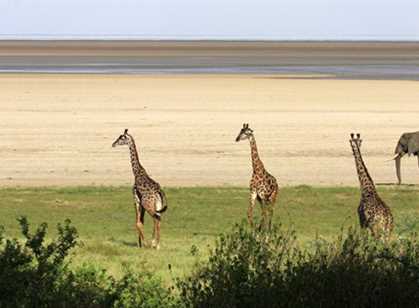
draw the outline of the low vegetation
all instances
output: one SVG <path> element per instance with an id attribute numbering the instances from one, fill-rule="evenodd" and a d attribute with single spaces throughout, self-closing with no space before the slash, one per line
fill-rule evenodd
<path id="1" fill-rule="evenodd" d="M 230 233 L 220 236 L 208 260 L 197 266 L 191 275 L 178 281 L 181 300 L 187 307 L 416 307 L 419 300 L 419 245 L 415 234 L 406 239 L 395 239 L 389 244 L 378 242 L 364 233 L 351 229 L 342 233 L 338 238 L 332 241 L 317 239 L 310 250 L 303 248 L 298 243 L 295 233 L 276 227 L 269 233 L 254 231 L 242 226 L 238 226 Z"/>
<path id="2" fill-rule="evenodd" d="M 350 226 L 357 226 L 356 208 L 359 198 L 358 188 L 316 188 L 301 186 L 283 189 L 275 215 L 275 228 L 270 234 L 249 230 L 243 221 L 248 198 L 248 189 L 234 188 L 183 188 L 167 190 L 170 207 L 163 220 L 162 250 L 138 249 L 135 244 L 134 211 L 129 188 L 0 189 L 0 225 L 5 226 L 0 237 L 0 307 L 52 306 L 57 307 L 77 306 L 82 307 L 182 307 L 292 307 L 315 306 L 377 307 L 388 303 L 393 306 L 409 306 L 419 300 L 419 261 L 417 237 L 419 191 L 412 187 L 380 188 L 380 193 L 392 208 L 396 223 L 396 232 L 390 245 L 379 244 Z M 47 232 L 45 221 L 58 227 Z M 152 223 L 149 218 L 146 222 L 150 236 Z M 32 231 L 27 220 L 25 215 L 37 229 Z"/>
<path id="3" fill-rule="evenodd" d="M 4 239 L 2 231 L 0 235 L 0 307 L 157 307 L 171 307 L 176 301 L 158 279 L 145 270 L 131 272 L 127 271 L 120 279 L 116 279 L 106 273 L 106 271 L 91 264 L 75 269 L 69 269 L 70 262 L 67 258 L 69 251 L 75 247 L 78 234 L 76 229 L 71 225 L 69 220 L 57 226 L 58 237 L 50 242 L 45 241 L 47 229 L 47 223 L 42 223 L 32 235 L 27 219 L 23 217 L 18 219 L 24 240 L 20 241 L 16 239 Z"/>
<path id="4" fill-rule="evenodd" d="M 75 187 L 73 188 L 20 188 L 0 189 L 0 225 L 4 226 L 8 237 L 23 238 L 16 220 L 19 216 L 26 216 L 33 225 L 39 225 L 43 222 L 48 222 L 51 227 L 69 218 L 77 228 L 79 245 L 72 250 L 73 265 L 82 265 L 87 262 L 106 268 L 111 275 L 121 278 L 127 265 L 134 269 L 146 267 L 150 271 L 157 274 L 164 282 L 171 283 L 173 276 L 178 277 L 189 273 L 192 266 L 198 259 L 204 260 L 218 235 L 227 231 L 245 219 L 248 202 L 248 188 L 170 188 L 166 189 L 170 209 L 163 214 L 162 227 L 161 251 L 146 249 L 139 250 L 136 245 L 135 214 L 130 187 Z M 341 228 L 359 224 L 356 211 L 359 201 L 359 188 L 333 187 L 316 188 L 307 186 L 285 187 L 281 190 L 275 210 L 274 223 L 296 229 L 299 243 L 310 248 L 317 235 L 327 239 L 332 239 L 340 232 Z M 391 207 L 395 217 L 396 233 L 404 235 L 410 231 L 419 231 L 419 191 L 414 187 L 402 186 L 400 187 L 380 187 L 380 194 Z M 145 216 L 146 239 L 150 240 L 152 229 L 152 220 Z M 52 238 L 57 235 L 57 230 L 51 228 L 47 237 Z M 192 245 L 199 250 L 199 254 L 191 255 Z M 257 206 L 254 211 L 256 218 L 260 211 Z"/>
<path id="5" fill-rule="evenodd" d="M 192 272 L 184 277 L 175 278 L 175 286 L 167 287 L 154 275 L 145 269 L 127 270 L 120 279 L 116 279 L 94 263 L 70 269 L 71 258 L 67 259 L 69 251 L 76 245 L 78 233 L 68 220 L 57 226 L 58 237 L 48 242 L 45 239 L 47 225 L 42 223 L 34 233 L 30 233 L 28 221 L 23 217 L 18 219 L 24 240 L 6 239 L 2 230 L 0 237 L 0 307 L 297 307 L 415 307 L 419 299 L 419 244 L 417 235 L 412 234 L 405 238 L 393 238 L 389 244 L 372 239 L 367 232 L 349 229 L 332 241 L 317 238 L 312 248 L 303 248 L 298 242 L 295 232 L 275 226 L 269 231 L 249 229 L 246 224 L 236 225 L 231 231 L 219 236 L 207 260 L 196 263 Z M 199 248 L 193 247 L 192 254 L 199 254 Z"/>

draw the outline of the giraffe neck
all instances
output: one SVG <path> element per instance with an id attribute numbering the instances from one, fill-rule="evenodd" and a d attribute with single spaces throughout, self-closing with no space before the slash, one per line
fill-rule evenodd
<path id="1" fill-rule="evenodd" d="M 136 147 L 135 142 L 132 136 L 129 136 L 129 142 L 128 144 L 130 152 L 130 158 L 134 177 L 137 179 L 144 177 L 148 177 L 146 171 L 139 161 L 138 153 Z"/>
<path id="2" fill-rule="evenodd" d="M 376 191 L 374 183 L 366 167 L 364 162 L 359 148 L 355 143 L 351 143 L 351 145 L 355 161 L 355 163 L 357 171 L 360 184 L 361 192 L 364 195 L 370 195 L 376 193 Z"/>
<path id="3" fill-rule="evenodd" d="M 264 166 L 259 156 L 256 143 L 254 136 L 252 136 L 249 138 L 251 150 L 251 154 L 252 162 L 253 172 L 259 172 L 264 170 Z"/>

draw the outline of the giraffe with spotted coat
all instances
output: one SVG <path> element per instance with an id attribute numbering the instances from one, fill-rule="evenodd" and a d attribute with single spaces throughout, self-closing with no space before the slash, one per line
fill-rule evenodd
<path id="1" fill-rule="evenodd" d="M 256 200 L 260 203 L 262 211 L 262 218 L 261 227 L 268 227 L 270 230 L 273 213 L 273 209 L 275 204 L 279 189 L 276 178 L 266 170 L 262 161 L 259 156 L 253 130 L 249 128 L 249 124 L 244 124 L 235 141 L 237 142 L 248 139 L 250 143 L 252 165 L 253 171 L 250 183 L 250 197 L 247 215 L 249 224 L 253 227 L 253 211 L 256 201 Z"/>
<path id="2" fill-rule="evenodd" d="M 390 235 L 393 229 L 393 217 L 390 209 L 383 200 L 379 196 L 372 179 L 363 160 L 360 149 L 362 141 L 359 133 L 355 136 L 352 132 L 350 140 L 349 139 L 355 161 L 356 168 L 360 185 L 361 194 L 361 198 L 358 210 L 359 219 L 361 228 L 370 230 L 372 234 L 375 238 L 379 238 L 382 236 L 387 239 Z"/>
<path id="3" fill-rule="evenodd" d="M 161 214 L 167 210 L 167 202 L 165 194 L 158 183 L 151 178 L 147 173 L 145 169 L 141 164 L 139 160 L 135 142 L 133 137 L 129 134 L 127 129 L 125 129 L 124 133 L 121 135 L 113 142 L 112 147 L 126 145 L 128 145 L 130 152 L 130 157 L 134 179 L 134 184 L 132 190 L 134 200 L 136 215 L 136 224 L 135 224 L 138 234 L 138 247 L 142 247 L 142 243 L 145 243 L 144 232 L 144 216 L 146 211 L 153 219 L 154 223 L 152 245 L 153 248 L 160 249 L 160 234 Z"/>

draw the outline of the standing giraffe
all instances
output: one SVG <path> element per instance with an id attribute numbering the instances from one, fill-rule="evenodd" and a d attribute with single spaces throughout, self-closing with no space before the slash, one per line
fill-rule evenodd
<path id="1" fill-rule="evenodd" d="M 158 249 L 160 248 L 160 229 L 161 215 L 167 208 L 167 203 L 165 195 L 159 184 L 149 177 L 144 167 L 140 164 L 134 138 L 129 134 L 127 129 L 125 129 L 124 133 L 118 137 L 112 145 L 112 147 L 119 145 L 128 145 L 130 152 L 131 165 L 135 180 L 132 191 L 133 192 L 136 215 L 136 226 L 138 233 L 138 246 L 141 247 L 143 242 L 145 242 L 144 235 L 144 216 L 146 210 L 153 218 L 154 223 L 152 247 Z"/>
<path id="2" fill-rule="evenodd" d="M 351 135 L 350 144 L 352 149 L 361 189 L 361 197 L 360 204 L 358 208 L 358 212 L 361 228 L 368 228 L 374 237 L 379 238 L 383 233 L 386 239 L 388 238 L 393 228 L 393 218 L 390 209 L 380 197 L 377 192 L 373 181 L 363 160 L 360 150 L 362 139 L 360 139 L 360 134 L 357 134 L 355 139 L 353 132 Z"/>
<path id="3" fill-rule="evenodd" d="M 250 141 L 251 154 L 253 171 L 252 177 L 250 183 L 250 201 L 247 215 L 250 226 L 253 226 L 253 211 L 256 199 L 258 200 L 261 205 L 262 211 L 262 221 L 261 226 L 266 226 L 267 222 L 270 229 L 271 225 L 271 221 L 273 214 L 273 208 L 275 204 L 279 188 L 276 180 L 265 168 L 258 154 L 255 138 L 253 134 L 253 130 L 249 128 L 249 124 L 244 124 L 236 139 L 236 142 L 247 139 Z"/>

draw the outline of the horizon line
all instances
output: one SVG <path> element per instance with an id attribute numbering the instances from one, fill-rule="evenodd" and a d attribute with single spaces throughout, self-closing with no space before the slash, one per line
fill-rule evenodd
<path id="1" fill-rule="evenodd" d="M 34 42 L 39 41 L 39 42 L 46 41 L 63 42 L 82 41 L 86 42 L 99 41 L 107 42 L 105 41 L 126 42 L 210 42 L 250 42 L 265 42 L 270 43 L 281 42 L 285 43 L 290 42 L 300 43 L 309 42 L 326 42 L 343 43 L 347 42 L 354 43 L 366 43 L 370 42 L 375 43 L 418 43 L 419 39 L 352 39 L 259 39 L 225 38 L 221 39 L 207 38 L 147 38 L 111 37 L 106 38 L 100 37 L 70 37 L 55 37 L 41 38 L 37 37 L 35 38 L 23 37 L 5 38 L 0 35 L 0 42 L 7 42 L 30 41 Z"/>

